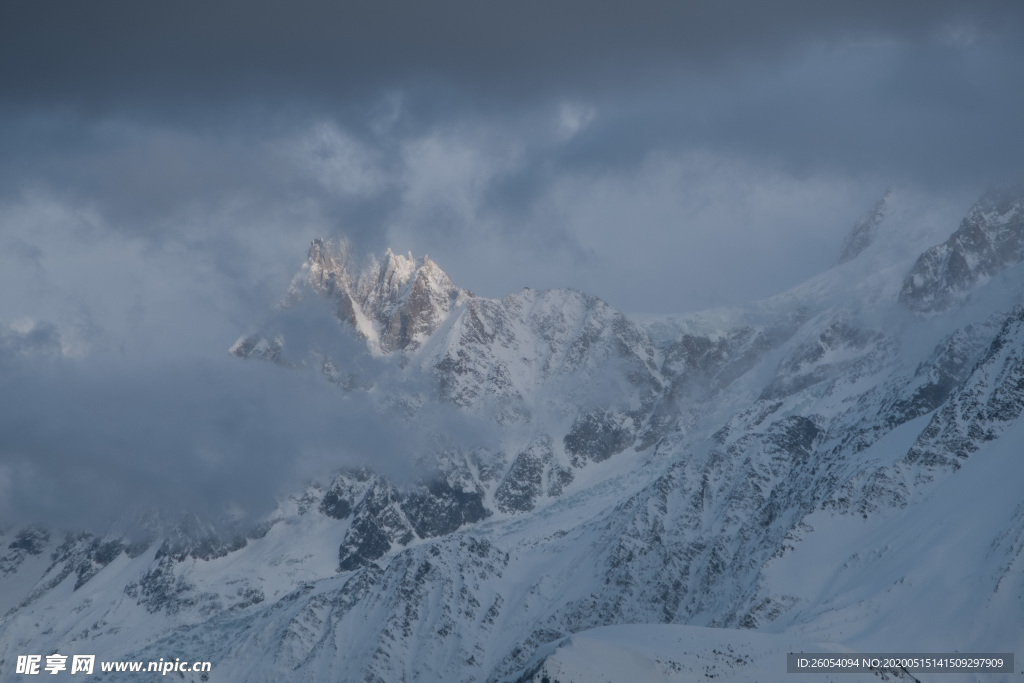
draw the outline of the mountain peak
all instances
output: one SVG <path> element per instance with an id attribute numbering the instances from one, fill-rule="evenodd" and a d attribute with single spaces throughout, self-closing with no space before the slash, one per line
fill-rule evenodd
<path id="1" fill-rule="evenodd" d="M 440 267 L 427 256 L 417 259 L 410 252 L 405 255 L 386 249 L 383 256 L 356 257 L 349 241 L 316 239 L 311 242 L 306 261 L 294 278 L 279 308 L 290 309 L 311 294 L 330 301 L 335 316 L 342 322 L 351 325 L 373 353 L 386 355 L 394 352 L 415 350 L 446 320 L 459 296 L 463 293 Z M 257 356 L 280 362 L 283 342 L 255 334 L 241 337 L 231 348 L 231 354 L 244 357 Z"/>
<path id="2" fill-rule="evenodd" d="M 405 256 L 388 248 L 380 259 L 372 255 L 362 266 L 356 262 L 348 242 L 315 239 L 310 248 L 308 258 L 293 283 L 299 297 L 302 289 L 310 289 L 323 297 L 335 300 L 335 314 L 340 320 L 350 323 L 367 341 L 373 351 L 381 353 L 415 349 L 446 319 L 460 291 L 445 272 L 427 256 L 416 258 L 409 251 Z"/>

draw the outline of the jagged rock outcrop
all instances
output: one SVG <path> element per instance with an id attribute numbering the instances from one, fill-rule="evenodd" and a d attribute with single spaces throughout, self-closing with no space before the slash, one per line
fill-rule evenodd
<path id="1" fill-rule="evenodd" d="M 358 270 L 348 244 L 323 241 L 317 239 L 310 248 L 307 262 L 298 276 L 286 300 L 301 297 L 304 284 L 333 301 L 337 317 L 351 324 L 372 346 L 384 353 L 418 347 L 446 318 L 454 302 L 460 295 L 473 296 L 455 287 L 447 275 L 427 256 L 417 259 L 387 251 L 381 261 L 371 258 L 366 266 Z"/>
<path id="2" fill-rule="evenodd" d="M 594 410 L 579 416 L 563 439 L 565 450 L 574 465 L 581 468 L 586 461 L 601 462 L 633 445 L 637 432 L 636 418 L 625 414 L 613 414 L 606 410 Z"/>
<path id="3" fill-rule="evenodd" d="M 307 260 L 295 277 L 280 306 L 285 309 L 295 306 L 311 293 L 327 299 L 336 317 L 349 324 L 374 352 L 383 353 L 415 349 L 442 324 L 459 297 L 473 297 L 472 293 L 457 288 L 450 279 L 427 255 L 420 259 L 387 251 L 381 260 L 371 256 L 363 264 L 353 255 L 347 243 L 315 239 L 309 250 Z M 244 336 L 230 350 L 239 357 L 256 357 L 279 361 L 284 340 L 280 338 L 268 339 L 257 333 Z"/>
<path id="4" fill-rule="evenodd" d="M 946 242 L 929 249 L 922 254 L 906 277 L 899 298 L 900 302 L 911 310 L 921 313 L 932 313 L 945 310 L 961 302 L 973 289 L 1001 271 L 1024 260 L 1024 189 L 1017 187 L 1006 187 L 991 191 L 975 204 L 957 229 Z"/>
<path id="5" fill-rule="evenodd" d="M 543 497 L 557 498 L 573 480 L 574 476 L 571 469 L 559 461 L 552 449 L 552 444 L 549 438 L 543 436 L 517 455 L 508 471 L 495 490 L 494 497 L 498 509 L 505 513 L 528 512 L 534 509 Z"/>
<path id="6" fill-rule="evenodd" d="M 1024 407 L 1024 307 L 1018 307 L 1008 316 L 986 352 L 965 382 L 945 401 L 904 458 L 905 464 L 919 464 L 930 468 L 943 466 L 957 468 L 985 443 L 996 439 L 1019 418 Z"/>
<path id="7" fill-rule="evenodd" d="M 28 527 L 18 531 L 14 538 L 9 542 L 4 552 L 0 557 L 0 574 L 7 575 L 15 573 L 28 556 L 37 556 L 42 553 L 50 539 L 50 533 L 47 529 L 40 527 Z"/>

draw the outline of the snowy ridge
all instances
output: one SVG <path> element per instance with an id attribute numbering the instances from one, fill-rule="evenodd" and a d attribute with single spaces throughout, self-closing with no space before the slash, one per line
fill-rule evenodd
<path id="1" fill-rule="evenodd" d="M 925 251 L 907 276 L 900 294 L 900 302 L 913 310 L 924 313 L 944 310 L 963 300 L 972 289 L 1006 268 L 1024 260 L 1024 192 L 1019 188 L 999 188 L 988 193 L 972 208 L 959 227 L 947 241 Z"/>

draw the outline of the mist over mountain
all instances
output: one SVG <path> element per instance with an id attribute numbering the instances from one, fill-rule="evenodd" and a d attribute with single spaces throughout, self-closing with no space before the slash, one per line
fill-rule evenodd
<path id="1" fill-rule="evenodd" d="M 112 659 L 148 661 L 167 655 L 215 662 L 214 680 L 588 680 L 594 675 L 673 681 L 711 673 L 730 679 L 782 680 L 785 652 L 1015 652 L 1023 645 L 1024 518 L 1018 494 L 1024 301 L 1019 190 L 1007 186 L 984 194 L 962 219 L 935 220 L 934 208 L 910 191 L 893 189 L 853 226 L 839 263 L 791 290 L 744 306 L 676 316 L 632 318 L 580 290 L 523 290 L 493 300 L 460 288 L 430 257 L 360 253 L 349 242 L 317 239 L 276 307 L 230 345 L 228 361 L 242 376 L 270 371 L 303 378 L 306 395 L 273 398 L 291 409 L 235 431 L 253 453 L 286 447 L 278 419 L 315 432 L 322 465 L 263 514 L 162 516 L 157 508 L 128 508 L 106 532 L 66 533 L 50 525 L 16 523 L 3 530 L 0 580 L 4 584 L 0 644 L 4 662 L 26 653 L 89 649 Z M 21 326 L 4 331 L 5 356 L 61 354 L 54 330 Z M 221 462 L 242 491 L 259 461 Z M 226 400 L 214 394 L 204 412 Z"/>
<path id="2" fill-rule="evenodd" d="M 212 672 L 173 671 L 180 680 L 536 681 L 781 680 L 785 652 L 1014 652 L 1021 649 L 1020 379 L 1024 83 L 1024 4 L 998 0 L 583 3 L 374 1 L 104 3 L 0 3 L 0 680 L 20 680 L 29 655 L 95 653 L 98 660 L 211 661 Z M 887 671 L 846 680 L 923 680 L 932 674 Z M 97 671 L 97 681 L 134 675 Z"/>

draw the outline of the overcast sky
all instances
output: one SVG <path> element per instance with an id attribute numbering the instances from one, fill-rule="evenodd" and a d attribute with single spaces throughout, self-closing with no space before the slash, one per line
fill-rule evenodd
<path id="1" fill-rule="evenodd" d="M 54 499 L 75 501 L 74 478 L 58 474 L 87 462 L 124 472 L 114 490 L 166 475 L 164 460 L 178 452 L 186 474 L 206 475 L 214 489 L 233 465 L 258 457 L 268 472 L 281 473 L 282 443 L 322 453 L 334 434 L 294 425 L 305 389 L 288 384 L 282 404 L 260 405 L 262 431 L 234 447 L 231 406 L 282 381 L 274 375 L 239 380 L 225 349 L 276 303 L 314 236 L 346 236 L 362 250 L 428 253 L 460 286 L 491 297 L 523 288 L 575 287 L 598 295 L 626 312 L 682 312 L 749 301 L 784 290 L 834 263 L 846 232 L 892 184 L 966 206 L 989 184 L 1020 178 L 1024 147 L 1024 4 L 1018 2 L 604 1 L 315 1 L 49 2 L 10 0 L 0 5 L 0 370 L 0 402 L 11 408 L 0 421 L 0 487 L 8 490 L 6 514 L 53 507 L 39 491 L 40 472 L 48 469 Z M 102 419 L 75 410 L 86 402 Z"/>

